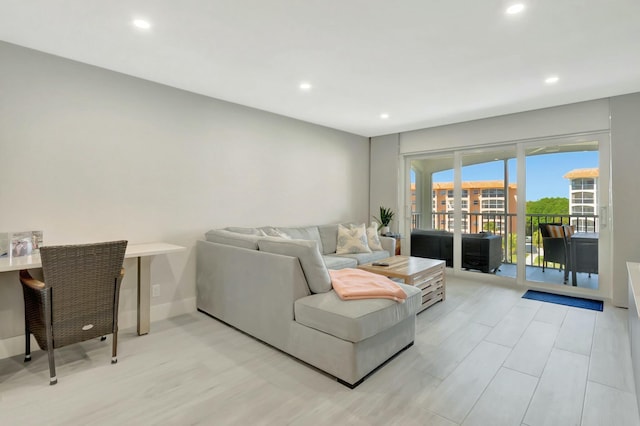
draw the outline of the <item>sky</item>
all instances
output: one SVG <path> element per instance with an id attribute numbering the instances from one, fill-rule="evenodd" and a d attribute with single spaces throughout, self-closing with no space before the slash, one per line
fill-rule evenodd
<path id="1" fill-rule="evenodd" d="M 527 156 L 526 160 L 527 180 L 526 196 L 528 201 L 534 201 L 546 197 L 560 197 L 569 198 L 569 180 L 562 177 L 568 172 L 575 169 L 590 168 L 598 167 L 598 151 L 586 151 L 584 152 L 573 152 Z M 500 160 L 488 163 L 463 167 L 462 172 L 462 181 L 491 180 L 503 180 L 504 163 Z M 434 182 L 453 182 L 453 170 L 434 173 Z M 509 183 L 517 183 L 516 159 L 510 159 L 508 165 Z"/>

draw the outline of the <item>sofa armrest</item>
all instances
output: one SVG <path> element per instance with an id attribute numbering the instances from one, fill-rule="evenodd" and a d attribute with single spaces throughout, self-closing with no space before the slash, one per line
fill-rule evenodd
<path id="1" fill-rule="evenodd" d="M 389 252 L 390 256 L 394 256 L 396 252 L 396 239 L 391 237 L 379 236 L 383 250 L 385 250 Z"/>
<path id="2" fill-rule="evenodd" d="M 285 349 L 288 339 L 289 328 L 294 319 L 294 302 L 299 298 L 307 296 L 310 292 L 298 258 L 199 240 L 197 244 L 196 273 L 197 308 L 202 311 L 255 337 L 281 349 Z"/>

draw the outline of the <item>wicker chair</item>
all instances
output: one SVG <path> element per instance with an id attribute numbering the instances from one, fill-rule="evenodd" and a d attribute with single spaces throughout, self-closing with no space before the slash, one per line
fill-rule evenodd
<path id="1" fill-rule="evenodd" d="M 99 337 L 105 340 L 107 334 L 113 334 L 112 355 L 112 363 L 117 363 L 118 306 L 120 286 L 124 273 L 122 268 L 127 241 L 116 241 L 94 244 L 43 247 L 40 249 L 44 282 L 33 279 L 26 269 L 19 272 L 23 290 L 25 306 L 25 362 L 30 361 L 30 334 L 33 334 L 40 348 L 48 352 L 51 386 L 57 383 L 53 350 L 68 345 Z"/>
<path id="2" fill-rule="evenodd" d="M 539 228 L 542 238 L 544 254 L 543 273 L 548 262 L 560 264 L 560 271 L 564 270 L 564 282 L 566 283 L 568 279 L 568 272 L 570 267 L 569 263 L 570 259 L 567 240 L 562 224 L 558 223 L 539 223 Z M 559 228 L 562 234 L 560 237 L 551 235 L 548 226 L 560 227 Z"/>

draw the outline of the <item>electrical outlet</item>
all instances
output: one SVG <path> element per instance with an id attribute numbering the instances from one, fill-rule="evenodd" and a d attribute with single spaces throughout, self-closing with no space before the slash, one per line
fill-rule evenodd
<path id="1" fill-rule="evenodd" d="M 156 284 L 152 286 L 152 297 L 159 297 L 160 295 L 160 285 L 158 284 Z"/>

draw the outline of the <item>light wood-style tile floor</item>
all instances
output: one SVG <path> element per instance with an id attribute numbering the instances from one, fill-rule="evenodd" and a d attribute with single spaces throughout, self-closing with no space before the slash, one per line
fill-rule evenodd
<path id="1" fill-rule="evenodd" d="M 418 315 L 416 344 L 389 363 L 352 391 L 320 372 L 199 312 L 152 324 L 152 334 L 138 338 L 133 329 L 120 331 L 119 364 L 110 365 L 110 342 L 91 341 L 56 351 L 59 384 L 49 387 L 46 354 L 36 351 L 32 362 L 24 365 L 21 356 L 0 360 L 0 425 L 149 425 L 457 425 L 640 425 L 635 396 L 627 327 L 627 311 L 607 305 L 602 313 L 521 299 L 522 291 L 448 276 L 448 299 Z"/>

